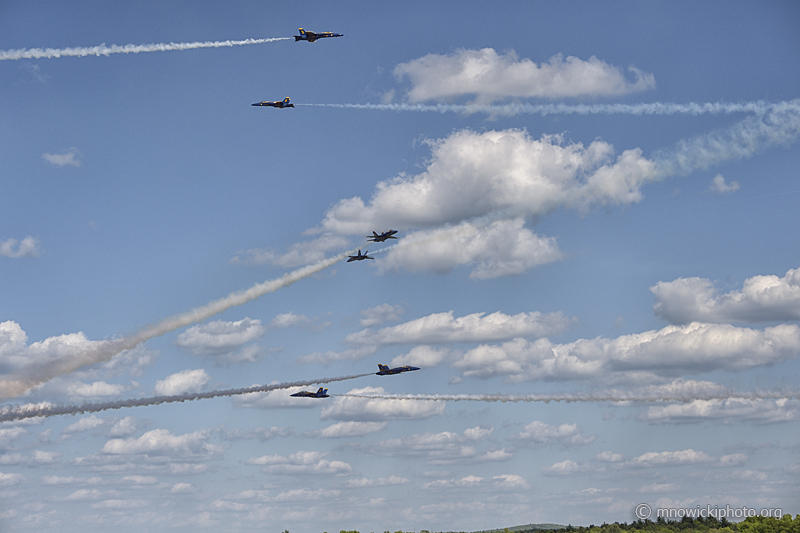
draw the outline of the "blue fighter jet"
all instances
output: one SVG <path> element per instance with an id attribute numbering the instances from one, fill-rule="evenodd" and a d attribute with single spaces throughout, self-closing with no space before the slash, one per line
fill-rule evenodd
<path id="1" fill-rule="evenodd" d="M 365 237 L 372 242 L 384 242 L 388 239 L 398 239 L 392 235 L 394 235 L 399 232 L 396 230 L 389 230 L 379 235 L 374 231 L 372 236 Z"/>
<path id="2" fill-rule="evenodd" d="M 328 389 L 320 387 L 316 393 L 308 391 L 302 391 L 289 396 L 295 397 L 299 397 L 322 398 L 326 398 L 330 396 L 327 393 Z"/>
<path id="3" fill-rule="evenodd" d="M 404 372 L 420 370 L 420 368 L 407 365 L 399 367 L 394 368 L 390 368 L 386 365 L 378 364 L 379 368 L 379 372 L 376 373 L 376 375 L 390 375 L 402 373 Z"/>
<path id="4" fill-rule="evenodd" d="M 286 108 L 290 107 L 294 108 L 294 105 L 290 103 L 290 98 L 286 97 L 283 101 L 264 101 L 256 103 L 250 104 L 253 106 L 268 106 L 278 108 Z"/>
<path id="5" fill-rule="evenodd" d="M 359 248 L 357 255 L 353 256 L 348 256 L 349 258 L 346 262 L 359 261 L 366 259 L 374 259 L 374 257 L 369 257 L 367 254 L 368 250 L 364 250 L 366 251 L 362 255 Z"/>
<path id="6" fill-rule="evenodd" d="M 294 36 L 296 42 L 303 40 L 309 42 L 313 42 L 321 38 L 339 37 L 344 35 L 339 33 L 325 32 L 321 32 L 317 33 L 308 31 L 304 31 L 303 28 L 299 28 L 300 36 Z"/>

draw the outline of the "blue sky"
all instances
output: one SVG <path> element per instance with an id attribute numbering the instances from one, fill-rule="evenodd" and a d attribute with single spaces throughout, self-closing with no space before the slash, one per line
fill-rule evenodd
<path id="1" fill-rule="evenodd" d="M 800 6 L 793 2 L 472 2 L 138 3 L 13 1 L 0 4 L 0 386 L 4 407 L 116 401 L 372 373 L 378 363 L 420 365 L 420 372 L 388 377 L 371 375 L 327 384 L 331 399 L 291 399 L 295 389 L 0 423 L 0 522 L 2 530 L 238 531 L 269 527 L 294 531 L 475 530 L 536 522 L 583 524 L 635 520 L 634 507 L 744 506 L 798 512 L 800 460 L 797 441 L 800 314 L 797 138 L 800 134 Z M 225 41 L 289 38 L 258 44 L 102 55 L 25 58 L 25 50 Z M 498 394 L 648 397 L 652 402 L 494 402 Z M 308 43 L 291 40 L 300 28 L 344 33 L 344 37 Z M 399 229 L 396 245 L 366 243 L 365 234 Z M 401 395 L 469 395 L 473 401 L 398 400 Z M 335 258 L 360 246 L 376 260 L 349 264 Z M 297 107 L 281 110 L 249 105 L 288 96 Z M 311 264 L 291 285 L 260 286 Z M 258 297 L 222 300 L 257 285 Z M 566 105 L 547 114 L 529 106 Z M 693 114 L 690 104 L 713 104 Z"/>

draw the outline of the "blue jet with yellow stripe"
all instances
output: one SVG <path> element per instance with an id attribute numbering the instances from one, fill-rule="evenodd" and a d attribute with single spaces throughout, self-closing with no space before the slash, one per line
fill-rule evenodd
<path id="1" fill-rule="evenodd" d="M 290 107 L 294 108 L 294 105 L 290 103 L 290 98 L 286 97 L 283 101 L 264 101 L 256 103 L 250 104 L 253 106 L 268 106 L 278 108 L 286 108 Z"/>
<path id="2" fill-rule="evenodd" d="M 420 370 L 420 368 L 407 365 L 399 367 L 391 368 L 385 365 L 378 364 L 379 368 L 379 372 L 376 373 L 376 375 L 390 375 L 402 373 L 404 372 Z"/>
<path id="3" fill-rule="evenodd" d="M 330 396 L 327 393 L 328 389 L 320 387 L 316 393 L 308 391 L 302 391 L 289 396 L 295 397 L 299 397 L 322 398 L 326 398 Z"/>
<path id="4" fill-rule="evenodd" d="M 300 36 L 294 36 L 296 42 L 303 40 L 309 42 L 313 42 L 321 38 L 340 37 L 344 35 L 339 33 L 325 32 L 321 32 L 317 33 L 303 30 L 303 28 L 299 28 Z"/>

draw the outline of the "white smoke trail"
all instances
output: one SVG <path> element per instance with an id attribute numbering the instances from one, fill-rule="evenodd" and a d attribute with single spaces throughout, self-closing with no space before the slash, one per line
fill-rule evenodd
<path id="1" fill-rule="evenodd" d="M 196 49 L 201 48 L 216 48 L 258 44 L 291 39 L 288 37 L 275 38 L 215 41 L 180 43 L 155 43 L 139 45 L 130 44 L 126 45 L 114 45 L 108 46 L 104 44 L 91 47 L 79 47 L 59 49 L 48 48 L 16 49 L 0 51 L 0 60 L 11 60 L 70 57 L 101 56 L 108 56 L 112 54 L 126 54 L 133 53 Z"/>
<path id="2" fill-rule="evenodd" d="M 295 104 L 299 106 L 306 106 L 389 111 L 435 112 L 440 113 L 462 113 L 466 114 L 479 113 L 506 116 L 522 114 L 534 114 L 543 116 L 572 114 L 579 115 L 610 115 L 614 114 L 641 115 L 669 115 L 682 114 L 695 116 L 709 114 L 755 113 L 763 114 L 788 102 L 772 103 L 762 100 L 752 102 L 738 103 L 712 102 L 706 103 L 689 103 L 683 104 L 663 102 L 632 104 L 538 104 L 474 105 L 440 104 Z"/>
<path id="3" fill-rule="evenodd" d="M 105 402 L 90 402 L 82 404 L 58 405 L 47 402 L 14 406 L 7 406 L 0 408 L 0 422 L 4 422 L 39 417 L 46 417 L 69 414 L 73 415 L 132 407 L 157 405 L 165 403 L 192 401 L 202 399 L 246 394 L 341 381 L 353 379 L 375 374 L 370 373 L 312 380 L 282 383 L 269 385 L 260 385 L 242 388 L 191 393 L 187 393 L 179 395 L 161 396 Z"/>
<path id="4" fill-rule="evenodd" d="M 534 394 L 437 394 L 433 395 L 421 394 L 332 394 L 331 396 L 369 399 L 427 401 L 466 401 L 489 402 L 541 402 L 545 403 L 556 402 L 594 402 L 691 402 L 697 400 L 714 400 L 737 399 L 753 400 L 774 399 L 800 399 L 800 391 L 750 391 L 740 392 L 714 389 L 709 391 L 688 391 L 669 393 L 663 391 L 650 393 L 643 392 L 605 391 L 578 393 Z"/>
<path id="5" fill-rule="evenodd" d="M 337 263 L 357 250 L 350 250 L 286 274 L 280 278 L 257 284 L 249 289 L 233 293 L 224 298 L 217 300 L 188 312 L 170 317 L 153 326 L 146 327 L 129 336 L 113 340 L 95 342 L 92 347 L 80 353 L 44 363 L 26 366 L 9 379 L 0 381 L 0 398 L 8 398 L 21 395 L 33 387 L 87 365 L 107 361 L 123 351 L 131 349 L 148 340 L 160 336 L 177 329 L 207 319 L 232 307 L 241 305 L 267 294 L 289 286 L 298 281 L 321 271 Z"/>

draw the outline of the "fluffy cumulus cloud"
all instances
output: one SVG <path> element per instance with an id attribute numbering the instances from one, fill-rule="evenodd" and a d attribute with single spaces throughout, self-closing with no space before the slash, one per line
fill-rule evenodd
<path id="1" fill-rule="evenodd" d="M 317 436 L 325 438 L 335 438 L 356 437 L 365 435 L 383 430 L 387 426 L 388 422 L 364 422 L 349 421 L 345 422 L 339 422 L 320 430 L 309 433 L 309 436 Z"/>
<path id="2" fill-rule="evenodd" d="M 582 435 L 576 424 L 563 424 L 556 426 L 547 424 L 540 421 L 534 421 L 524 427 L 522 431 L 515 437 L 521 441 L 528 444 L 541 445 L 549 445 L 554 444 L 566 447 L 581 446 L 590 444 L 596 440 L 594 436 Z"/>
<path id="3" fill-rule="evenodd" d="M 210 379 L 204 369 L 197 369 L 195 370 L 186 370 L 173 374 L 162 380 L 158 380 L 154 388 L 154 394 L 161 396 L 169 396 L 198 391 L 202 389 Z"/>
<path id="4" fill-rule="evenodd" d="M 328 454 L 313 451 L 300 451 L 288 456 L 277 455 L 267 455 L 247 460 L 244 464 L 253 465 L 263 465 L 265 474 L 282 474 L 291 475 L 304 474 L 327 475 L 348 475 L 353 469 L 348 463 L 335 460 L 331 461 L 323 458 Z"/>
<path id="5" fill-rule="evenodd" d="M 717 194 L 722 194 L 729 193 L 737 191 L 740 187 L 738 182 L 736 181 L 731 182 L 730 184 L 726 183 L 725 178 L 720 174 L 718 174 L 713 178 L 709 188 L 710 191 Z"/>
<path id="6" fill-rule="evenodd" d="M 503 449 L 481 452 L 475 447 L 489 438 L 493 432 L 493 428 L 489 427 L 478 426 L 473 428 L 468 428 L 462 434 L 450 432 L 415 434 L 400 438 L 387 440 L 364 444 L 357 444 L 353 446 L 360 451 L 388 457 L 402 457 L 423 458 L 430 464 L 453 464 L 503 461 L 511 459 L 512 454 Z"/>
<path id="7" fill-rule="evenodd" d="M 399 305 L 393 306 L 389 304 L 380 304 L 380 305 L 364 310 L 361 313 L 360 326 L 366 328 L 374 326 L 390 321 L 400 321 L 404 311 L 403 307 Z"/>
<path id="8" fill-rule="evenodd" d="M 565 144 L 561 136 L 547 134 L 540 139 L 532 139 L 525 131 L 512 129 L 479 133 L 468 130 L 458 131 L 446 138 L 428 142 L 433 152 L 425 171 L 415 176 L 401 176 L 378 183 L 369 204 L 357 197 L 341 200 L 327 212 L 319 230 L 337 234 L 360 234 L 373 227 L 426 228 L 458 223 L 504 210 L 533 215 L 543 215 L 561 206 L 576 207 L 597 204 L 625 204 L 641 200 L 640 186 L 654 177 L 654 163 L 642 157 L 640 150 L 627 150 L 615 158 L 610 144 L 597 140 L 586 146 L 580 143 Z"/>
<path id="9" fill-rule="evenodd" d="M 765 424 L 796 421 L 800 416 L 800 401 L 784 399 L 772 400 L 728 399 L 724 400 L 695 400 L 689 403 L 674 404 L 649 407 L 646 412 L 641 415 L 641 419 L 654 423 L 691 423 L 711 421 L 726 424 L 739 424 L 745 421 L 752 422 L 756 424 Z"/>
<path id="10" fill-rule="evenodd" d="M 414 103 L 432 100 L 449 100 L 466 95 L 476 95 L 476 103 L 486 104 L 509 97 L 528 98 L 532 97 L 551 98 L 590 96 L 613 96 L 656 88 L 653 75 L 644 73 L 632 67 L 628 68 L 634 80 L 629 80 L 620 69 L 592 56 L 587 61 L 570 55 L 566 59 L 561 55 L 552 56 L 549 62 L 538 64 L 528 59 L 519 59 L 515 52 L 499 53 L 490 47 L 479 50 L 460 49 L 449 55 L 432 54 L 395 66 L 394 75 L 401 80 L 408 76 L 412 86 L 406 96 L 409 102 Z"/>
<path id="11" fill-rule="evenodd" d="M 322 409 L 320 417 L 324 419 L 330 419 L 346 421 L 376 421 L 380 422 L 392 419 L 422 419 L 443 414 L 445 410 L 444 402 L 431 402 L 399 401 L 388 399 L 368 399 L 338 396 Z M 353 389 L 348 393 L 353 394 L 381 395 L 386 393 L 382 387 L 366 387 L 359 389 Z"/>
<path id="12" fill-rule="evenodd" d="M 81 332 L 50 337 L 42 341 L 27 344 L 28 339 L 27 335 L 18 323 L 11 321 L 0 322 L 0 374 L 7 374 L 20 369 L 24 366 L 49 362 L 79 353 L 88 349 L 97 343 L 87 339 L 85 335 Z"/>
<path id="13" fill-rule="evenodd" d="M 393 358 L 391 362 L 392 367 L 409 365 L 414 366 L 418 366 L 422 368 L 437 366 L 447 359 L 451 355 L 452 351 L 446 348 L 435 348 L 425 345 L 421 345 L 413 348 L 406 354 Z"/>
<path id="14" fill-rule="evenodd" d="M 6 241 L 0 242 L 0 256 L 12 258 L 39 257 L 41 253 L 39 242 L 37 238 L 30 236 L 26 236 L 22 241 L 12 238 L 7 239 Z"/>
<path id="15" fill-rule="evenodd" d="M 208 442 L 211 436 L 211 432 L 206 430 L 197 431 L 189 434 L 179 435 L 174 435 L 167 429 L 157 429 L 145 433 L 140 438 L 116 439 L 109 439 L 100 451 L 101 455 L 133 456 L 131 455 L 164 456 L 182 458 L 206 458 L 218 455 L 222 450 L 221 446 L 213 445 Z"/>
<path id="16" fill-rule="evenodd" d="M 352 344 L 367 345 L 424 344 L 462 342 L 486 342 L 531 336 L 540 337 L 558 333 L 568 328 L 574 322 L 560 313 L 523 312 L 516 315 L 507 315 L 499 311 L 491 314 L 477 313 L 455 318 L 452 311 L 436 313 L 395 326 L 383 328 L 377 331 L 367 329 L 347 336 L 345 342 Z"/>
<path id="17" fill-rule="evenodd" d="M 179 334 L 175 342 L 179 346 L 189 349 L 195 354 L 208 354 L 219 355 L 228 353 L 245 344 L 258 339 L 266 333 L 266 328 L 262 325 L 260 320 L 245 318 L 241 320 L 232 322 L 219 320 L 191 327 Z"/>
<path id="18" fill-rule="evenodd" d="M 78 158 L 80 154 L 76 147 L 71 147 L 71 148 L 60 153 L 53 154 L 45 153 L 41 155 L 43 159 L 52 165 L 57 167 L 72 166 L 77 167 L 81 165 L 81 161 Z"/>
<path id="19" fill-rule="evenodd" d="M 678 279 L 670 282 L 659 282 L 650 289 L 655 296 L 654 311 L 656 315 L 674 324 L 684 324 L 692 321 L 715 322 L 754 322 L 777 321 L 800 321 L 800 269 L 790 269 L 782 278 L 775 275 L 759 275 L 746 279 L 741 290 L 735 290 L 721 294 L 710 279 L 694 277 Z"/>
<path id="20" fill-rule="evenodd" d="M 535 218 L 560 207 L 587 209 L 594 205 L 615 205 L 639 202 L 642 185 L 656 178 L 654 164 L 642 156 L 640 149 L 629 150 L 615 156 L 612 146 L 598 139 L 587 146 L 580 143 L 567 144 L 557 135 L 533 139 L 523 130 L 505 130 L 480 133 L 462 129 L 446 138 L 428 142 L 433 153 L 424 171 L 414 176 L 403 175 L 379 183 L 368 203 L 359 196 L 341 200 L 328 211 L 317 231 L 329 235 L 361 234 L 375 227 L 391 227 L 407 231 L 399 243 L 387 250 L 386 258 L 378 262 L 381 268 L 444 271 L 466 264 L 476 264 L 471 277 L 478 279 L 521 273 L 530 268 L 560 259 L 562 255 L 554 239 L 538 235 L 524 225 L 527 218 Z"/>
<path id="21" fill-rule="evenodd" d="M 469 275 L 474 279 L 485 279 L 520 274 L 532 268 L 560 260 L 563 256 L 554 238 L 540 236 L 524 226 L 525 222 L 523 216 L 507 220 L 496 220 L 488 224 L 481 221 L 465 221 L 455 226 L 423 230 L 410 234 L 401 244 L 390 251 L 385 261 L 379 263 L 381 271 L 406 269 L 410 271 L 420 271 L 424 270 L 445 273 L 461 265 L 477 264 Z"/>
<path id="22" fill-rule="evenodd" d="M 583 339 L 567 344 L 555 344 L 546 339 L 532 341 L 517 339 L 498 345 L 481 345 L 461 355 L 452 365 L 464 375 L 485 378 L 504 375 L 512 382 L 542 379 L 626 379 L 636 381 L 650 381 L 687 374 L 719 370 L 740 370 L 795 358 L 800 351 L 800 327 L 793 325 L 781 325 L 760 330 L 736 327 L 726 324 L 691 323 L 683 326 L 672 326 L 637 334 L 625 335 L 612 339 L 601 338 Z"/>

